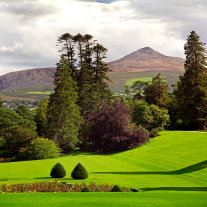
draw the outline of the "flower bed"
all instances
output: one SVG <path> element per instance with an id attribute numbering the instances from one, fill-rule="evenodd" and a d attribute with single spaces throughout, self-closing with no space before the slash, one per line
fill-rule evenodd
<path id="1" fill-rule="evenodd" d="M 87 184 L 83 183 L 84 184 L 80 184 L 74 183 L 76 184 L 71 184 L 59 182 L 37 182 L 39 183 L 35 183 L 15 184 L 6 184 L 0 185 L 0 193 L 26 193 L 45 192 L 81 192 L 83 188 L 87 187 L 88 188 L 90 192 L 111 192 L 111 190 L 113 187 L 113 185 L 108 185 L 106 184 L 102 185 L 98 185 L 95 183 L 91 183 Z M 130 189 L 128 188 L 121 188 L 123 192 L 130 192 Z"/>

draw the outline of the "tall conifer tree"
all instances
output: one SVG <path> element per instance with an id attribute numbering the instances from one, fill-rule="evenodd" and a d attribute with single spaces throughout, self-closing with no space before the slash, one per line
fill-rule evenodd
<path id="1" fill-rule="evenodd" d="M 207 72 L 206 51 L 204 47 L 205 44 L 200 41 L 200 37 L 197 35 L 195 31 L 192 31 L 188 37 L 187 42 L 184 47 L 186 58 L 184 66 L 185 68 L 185 72 L 183 76 L 180 76 L 180 80 L 177 86 L 177 90 L 175 90 L 175 94 L 179 111 L 180 111 L 180 115 L 186 126 L 191 129 L 205 129 L 207 122 Z"/>
<path id="2" fill-rule="evenodd" d="M 76 84 L 71 75 L 72 72 L 69 61 L 62 55 L 60 61 L 57 65 L 57 69 L 55 74 L 55 78 L 54 82 L 55 86 L 54 93 L 51 94 L 49 98 L 48 109 L 48 135 L 55 143 L 59 144 L 61 148 L 65 150 L 69 150 L 75 147 L 78 141 L 78 134 L 80 125 L 82 120 L 80 115 L 79 108 L 77 105 L 78 96 Z"/>

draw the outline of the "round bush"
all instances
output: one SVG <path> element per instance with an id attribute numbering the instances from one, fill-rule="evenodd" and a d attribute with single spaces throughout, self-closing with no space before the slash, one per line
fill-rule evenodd
<path id="1" fill-rule="evenodd" d="M 83 187 L 81 192 L 90 192 L 89 188 L 88 187 L 84 187 L 84 189 Z"/>
<path id="2" fill-rule="evenodd" d="M 78 163 L 74 169 L 71 174 L 71 177 L 75 179 L 84 179 L 88 178 L 88 174 L 86 170 L 82 165 L 81 163 Z"/>
<path id="3" fill-rule="evenodd" d="M 121 188 L 117 185 L 114 185 L 111 191 L 112 192 L 122 192 Z"/>
<path id="4" fill-rule="evenodd" d="M 57 163 L 52 169 L 50 175 L 52 178 L 61 178 L 65 177 L 66 173 L 66 172 L 63 166 L 59 163 Z"/>
<path id="5" fill-rule="evenodd" d="M 50 140 L 43 138 L 38 138 L 32 141 L 31 141 L 24 152 L 20 153 L 20 159 L 35 160 L 42 159 L 55 158 L 59 156 L 60 154 L 60 150 L 52 140 Z"/>

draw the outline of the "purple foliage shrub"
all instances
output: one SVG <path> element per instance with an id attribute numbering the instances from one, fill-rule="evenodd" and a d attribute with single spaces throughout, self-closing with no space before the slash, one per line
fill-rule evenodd
<path id="1" fill-rule="evenodd" d="M 88 134 L 88 140 L 91 144 L 89 150 L 100 152 L 106 152 L 121 151 L 131 149 L 136 147 L 144 143 L 149 141 L 149 135 L 147 131 L 140 127 L 138 127 L 132 124 L 132 121 L 129 115 L 129 110 L 124 104 L 124 103 L 117 99 L 112 106 L 105 104 L 103 105 L 102 109 L 94 113 L 88 118 L 92 125 Z"/>

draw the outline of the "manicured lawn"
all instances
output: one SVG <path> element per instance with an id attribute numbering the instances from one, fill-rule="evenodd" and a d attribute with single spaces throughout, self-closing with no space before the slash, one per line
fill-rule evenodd
<path id="1" fill-rule="evenodd" d="M 99 206 L 108 206 L 109 202 L 112 207 L 117 205 L 122 206 L 135 206 L 134 203 L 140 202 L 142 206 L 205 206 L 203 201 L 207 202 L 207 133 L 199 132 L 164 131 L 158 137 L 151 139 L 151 142 L 138 148 L 126 152 L 110 154 L 85 153 L 76 151 L 56 159 L 3 163 L 0 164 L 0 183 L 19 183 L 45 181 L 54 180 L 49 177 L 51 168 L 59 161 L 65 168 L 68 174 L 61 180 L 69 183 L 78 182 L 94 182 L 102 184 L 118 184 L 125 187 L 141 189 L 145 192 L 135 193 L 130 193 L 112 194 L 108 193 L 56 194 L 1 194 L 0 198 L 3 202 L 0 201 L 0 206 L 5 202 L 31 202 L 28 206 L 33 206 L 32 202 L 36 197 L 46 205 L 55 201 L 62 202 L 61 206 L 65 206 L 77 201 L 78 196 L 84 199 L 79 199 L 77 206 L 81 206 L 86 202 L 87 206 Z M 79 161 L 85 166 L 89 173 L 89 178 L 83 181 L 79 180 L 75 182 L 70 176 L 71 172 Z M 181 205 L 175 205 L 179 201 Z M 6 204 L 2 206 L 10 206 Z M 153 201 L 155 204 L 151 205 Z"/>
<path id="2" fill-rule="evenodd" d="M 207 193 L 203 192 L 198 193 L 190 192 L 147 192 L 143 193 L 58 193 L 54 194 L 50 193 L 22 194 L 0 194 L 0 206 L 11 207 L 37 207 L 37 206 L 41 207 L 50 206 L 54 207 L 58 206 L 65 207 L 71 206 L 72 207 L 104 207 L 108 206 L 117 207 L 161 207 L 202 207 L 206 206 L 207 197 Z"/>

